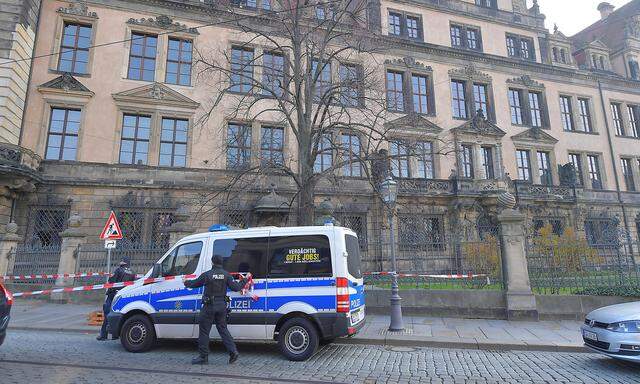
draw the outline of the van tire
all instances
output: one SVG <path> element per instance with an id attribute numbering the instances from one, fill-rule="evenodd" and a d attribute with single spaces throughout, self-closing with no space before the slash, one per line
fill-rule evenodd
<path id="1" fill-rule="evenodd" d="M 126 350 L 134 353 L 145 352 L 151 349 L 156 340 L 154 327 L 150 319 L 146 315 L 137 314 L 127 319 L 122 326 L 120 336 L 121 343 Z"/>
<path id="2" fill-rule="evenodd" d="M 278 341 L 278 345 L 282 354 L 292 361 L 303 361 L 308 359 L 316 353 L 319 343 L 319 335 L 317 330 L 313 323 L 306 319 L 301 317 L 296 317 L 286 321 L 279 330 Z"/>

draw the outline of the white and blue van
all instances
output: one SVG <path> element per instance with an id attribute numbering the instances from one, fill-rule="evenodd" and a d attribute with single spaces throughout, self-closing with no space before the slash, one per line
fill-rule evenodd
<path id="1" fill-rule="evenodd" d="M 178 241 L 154 266 L 144 278 L 194 274 L 198 275 L 210 269 L 212 254 L 220 254 L 224 260 L 224 267 L 228 272 L 252 273 L 254 277 L 253 297 L 239 292 L 229 292 L 231 313 L 229 319 L 229 329 L 235 340 L 276 340 L 283 354 L 291 360 L 306 360 L 314 354 L 320 342 L 329 342 L 336 338 L 354 335 L 365 323 L 364 287 L 360 262 L 360 249 L 357 235 L 350 229 L 329 225 L 306 227 L 270 227 L 239 230 L 229 230 L 223 226 L 212 226 L 209 232 L 188 236 Z M 108 317 L 110 332 L 114 337 L 119 337 L 124 348 L 131 352 L 141 352 L 151 349 L 156 339 L 179 339 L 198 338 L 198 318 L 201 302 L 202 288 L 186 289 L 181 279 L 177 279 L 145 284 L 143 278 L 119 291 L 115 297 Z M 218 338 L 216 328 L 212 327 L 211 338 Z"/>

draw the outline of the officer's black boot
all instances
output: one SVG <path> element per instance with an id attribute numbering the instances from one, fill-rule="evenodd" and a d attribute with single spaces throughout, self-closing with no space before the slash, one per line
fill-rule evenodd
<path id="1" fill-rule="evenodd" d="M 236 351 L 235 353 L 231 353 L 230 356 L 229 360 L 229 364 L 232 364 L 236 362 L 239 356 L 239 355 Z"/>
<path id="2" fill-rule="evenodd" d="M 192 364 L 195 365 L 200 365 L 207 364 L 208 362 L 208 356 L 199 355 L 198 357 L 192 359 Z"/>

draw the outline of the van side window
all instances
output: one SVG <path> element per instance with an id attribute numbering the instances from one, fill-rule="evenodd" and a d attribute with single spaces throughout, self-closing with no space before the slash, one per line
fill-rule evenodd
<path id="1" fill-rule="evenodd" d="M 269 246 L 269 271 L 271 277 L 287 277 L 332 276 L 331 250 L 328 237 L 321 235 L 302 236 L 272 237 Z"/>
<path id="2" fill-rule="evenodd" d="M 183 244 L 173 250 L 173 252 L 162 261 L 162 276 L 171 276 L 193 274 L 195 271 L 198 264 L 203 245 L 203 242 L 195 242 L 191 243 Z"/>
<path id="3" fill-rule="evenodd" d="M 255 279 L 265 278 L 266 274 L 266 258 L 268 243 L 268 238 L 263 238 L 217 239 L 214 243 L 213 253 L 221 255 L 224 260 L 223 268 L 230 272 L 251 272 Z"/>

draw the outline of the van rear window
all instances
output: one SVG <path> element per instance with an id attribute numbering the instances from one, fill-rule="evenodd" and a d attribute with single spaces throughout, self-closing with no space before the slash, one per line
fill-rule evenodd
<path id="1" fill-rule="evenodd" d="M 358 240 L 358 238 L 352 235 L 345 235 L 346 250 L 348 254 L 347 265 L 349 273 L 354 277 L 358 279 L 362 277 L 361 264 L 360 246 Z"/>
<path id="2" fill-rule="evenodd" d="M 270 275 L 274 277 L 323 276 L 332 276 L 331 250 L 328 237 L 321 235 L 308 235 L 301 236 L 271 237 L 269 245 L 269 267 Z"/>

